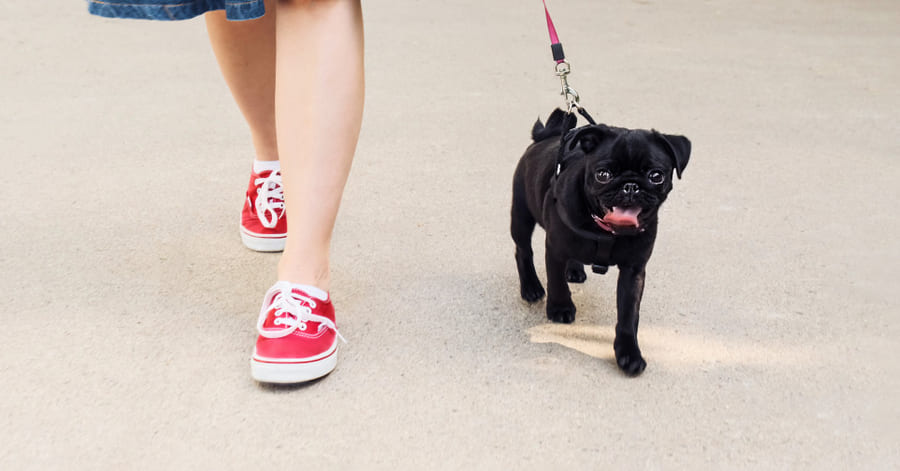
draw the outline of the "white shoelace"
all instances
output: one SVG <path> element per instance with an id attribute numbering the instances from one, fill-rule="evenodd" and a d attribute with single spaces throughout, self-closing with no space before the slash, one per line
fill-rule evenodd
<path id="1" fill-rule="evenodd" d="M 265 295 L 258 320 L 257 329 L 260 335 L 267 338 L 281 338 L 291 334 L 296 330 L 307 331 L 307 322 L 319 322 L 318 331 L 328 327 L 346 344 L 346 339 L 339 333 L 334 322 L 329 318 L 313 314 L 311 309 L 316 307 L 315 299 L 294 292 L 292 284 L 288 282 L 280 281 L 273 286 Z M 275 309 L 273 324 L 285 326 L 279 330 L 264 330 L 263 326 L 268 314 L 271 309 Z"/>
<path id="2" fill-rule="evenodd" d="M 280 171 L 272 171 L 268 177 L 255 179 L 254 183 L 257 187 L 257 195 L 255 206 L 257 216 L 264 227 L 270 229 L 275 227 L 280 216 L 276 210 L 280 210 L 280 214 L 284 215 L 284 208 L 282 182 Z"/>

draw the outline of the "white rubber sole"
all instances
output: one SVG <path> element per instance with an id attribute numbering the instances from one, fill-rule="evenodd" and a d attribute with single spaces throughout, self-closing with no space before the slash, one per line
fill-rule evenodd
<path id="1" fill-rule="evenodd" d="M 283 251 L 285 245 L 286 237 L 270 238 L 266 238 L 256 237 L 246 233 L 242 228 L 240 233 L 242 242 L 249 249 L 260 252 L 276 252 Z"/>
<path id="2" fill-rule="evenodd" d="M 251 376 L 257 381 L 267 383 L 289 384 L 307 382 L 325 376 L 335 369 L 337 362 L 337 351 L 335 350 L 331 355 L 315 361 L 304 363 L 282 363 L 264 362 L 251 358 Z"/>

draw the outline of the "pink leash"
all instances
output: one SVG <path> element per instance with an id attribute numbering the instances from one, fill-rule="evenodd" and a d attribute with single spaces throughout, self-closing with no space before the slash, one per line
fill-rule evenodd
<path id="1" fill-rule="evenodd" d="M 560 42 L 546 4 L 546 0 L 542 0 L 544 7 L 548 30 L 551 42 L 551 50 L 556 64 L 555 68 L 556 74 L 560 79 L 561 83 L 561 95 L 565 98 L 567 106 L 567 113 L 572 114 L 575 110 L 584 117 L 591 125 L 596 124 L 592 117 L 580 104 L 580 97 L 575 89 L 569 86 L 567 81 L 567 77 L 571 70 L 570 64 L 566 61 L 562 46 Z"/>
<path id="2" fill-rule="evenodd" d="M 553 57 L 557 64 L 563 63 L 565 59 L 561 43 L 560 42 L 555 27 L 553 23 L 546 4 L 546 0 L 542 0 L 544 7 L 548 30 L 551 42 L 551 50 L 553 54 Z"/>

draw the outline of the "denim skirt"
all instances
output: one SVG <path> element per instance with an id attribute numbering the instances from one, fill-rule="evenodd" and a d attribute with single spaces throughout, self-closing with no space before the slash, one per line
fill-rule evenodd
<path id="1" fill-rule="evenodd" d="M 188 19 L 202 14 L 208 11 L 224 9 L 228 20 L 248 20 L 258 18 L 264 15 L 265 9 L 263 0 L 87 0 L 89 13 L 94 15 L 113 18 L 127 18 L 170 21 Z"/>

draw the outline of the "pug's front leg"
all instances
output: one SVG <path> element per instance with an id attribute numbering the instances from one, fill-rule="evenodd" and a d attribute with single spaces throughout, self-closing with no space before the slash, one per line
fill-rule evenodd
<path id="1" fill-rule="evenodd" d="M 545 260 L 547 275 L 547 316 L 549 320 L 559 323 L 572 323 L 575 318 L 576 309 L 574 304 L 571 299 L 571 295 L 566 277 L 566 269 L 568 257 L 557 255 L 553 251 L 548 243 L 545 254 Z"/>
<path id="2" fill-rule="evenodd" d="M 645 273 L 644 267 L 620 266 L 617 287 L 617 323 L 615 331 L 614 350 L 618 366 L 626 374 L 630 376 L 636 376 L 642 373 L 646 367 L 646 363 L 641 354 L 637 340 L 640 304 L 644 287 Z"/>

